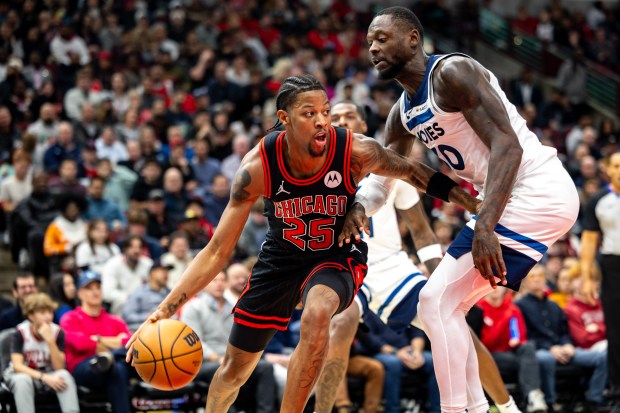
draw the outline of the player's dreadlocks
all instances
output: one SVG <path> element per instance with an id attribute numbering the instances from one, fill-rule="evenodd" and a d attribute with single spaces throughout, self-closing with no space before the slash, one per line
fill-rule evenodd
<path id="1" fill-rule="evenodd" d="M 304 75 L 289 77 L 285 79 L 280 88 L 276 97 L 276 111 L 281 110 L 287 110 L 290 105 L 295 101 L 300 93 L 316 90 L 326 91 L 324 87 L 314 76 L 305 73 Z M 268 132 L 276 129 L 282 125 L 279 118 L 274 125 L 268 131 Z"/>

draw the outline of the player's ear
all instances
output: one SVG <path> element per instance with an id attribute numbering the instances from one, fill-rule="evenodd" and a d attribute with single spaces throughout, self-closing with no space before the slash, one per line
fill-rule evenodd
<path id="1" fill-rule="evenodd" d="M 362 134 L 366 134 L 368 130 L 368 129 L 366 121 L 362 121 L 360 125 L 361 126 L 361 130 Z"/>
<path id="2" fill-rule="evenodd" d="M 279 109 L 276 114 L 279 120 L 283 125 L 287 125 L 289 122 L 289 116 L 285 110 Z"/>
<path id="3" fill-rule="evenodd" d="M 415 29 L 412 29 L 409 33 L 409 39 L 410 45 L 413 49 L 421 43 L 421 39 L 419 31 Z"/>

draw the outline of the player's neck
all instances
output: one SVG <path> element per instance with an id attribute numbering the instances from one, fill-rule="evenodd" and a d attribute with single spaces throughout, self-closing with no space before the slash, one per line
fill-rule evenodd
<path id="1" fill-rule="evenodd" d="M 410 98 L 414 96 L 418 90 L 424 79 L 429 58 L 425 53 L 422 52 L 418 55 L 407 64 L 395 78 L 398 82 L 405 90 Z"/>
<path id="2" fill-rule="evenodd" d="M 321 170 L 326 160 L 333 137 L 329 137 L 326 146 L 324 153 L 320 156 L 315 157 L 310 155 L 307 148 L 301 147 L 301 145 L 293 143 L 291 144 L 290 140 L 286 139 L 285 138 L 283 150 L 284 160 L 287 168 L 293 177 L 300 179 L 303 179 L 311 177 Z"/>

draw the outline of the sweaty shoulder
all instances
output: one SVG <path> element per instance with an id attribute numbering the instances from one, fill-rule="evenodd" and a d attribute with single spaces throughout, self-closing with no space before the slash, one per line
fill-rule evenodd
<path id="1" fill-rule="evenodd" d="M 456 55 L 441 60 L 434 69 L 432 74 L 432 78 L 434 94 L 434 99 L 441 109 L 447 112 L 456 112 L 468 107 L 475 106 L 478 100 L 480 82 L 488 82 L 489 78 L 487 72 L 478 62 L 471 58 L 464 56 Z"/>
<path id="2" fill-rule="evenodd" d="M 231 188 L 231 201 L 243 202 L 255 200 L 264 193 L 265 179 L 264 180 L 263 164 L 261 159 L 260 150 L 261 145 L 257 145 L 245 155 L 235 175 Z"/>

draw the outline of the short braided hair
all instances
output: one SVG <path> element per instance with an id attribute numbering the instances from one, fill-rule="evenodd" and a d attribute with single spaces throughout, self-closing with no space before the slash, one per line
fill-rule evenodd
<path id="1" fill-rule="evenodd" d="M 422 40 L 424 37 L 424 31 L 423 27 L 421 23 L 415 14 L 409 9 L 404 7 L 396 6 L 394 7 L 389 7 L 382 10 L 377 13 L 376 16 L 386 15 L 390 15 L 393 19 L 411 29 L 416 29 L 419 33 Z"/>
<path id="2" fill-rule="evenodd" d="M 287 110 L 291 104 L 295 102 L 299 94 L 310 91 L 319 90 L 325 91 L 324 86 L 313 76 L 305 73 L 304 75 L 288 77 L 283 82 L 276 97 L 276 111 L 281 110 Z M 274 125 L 269 131 L 274 130 L 281 126 L 279 118 Z"/>

